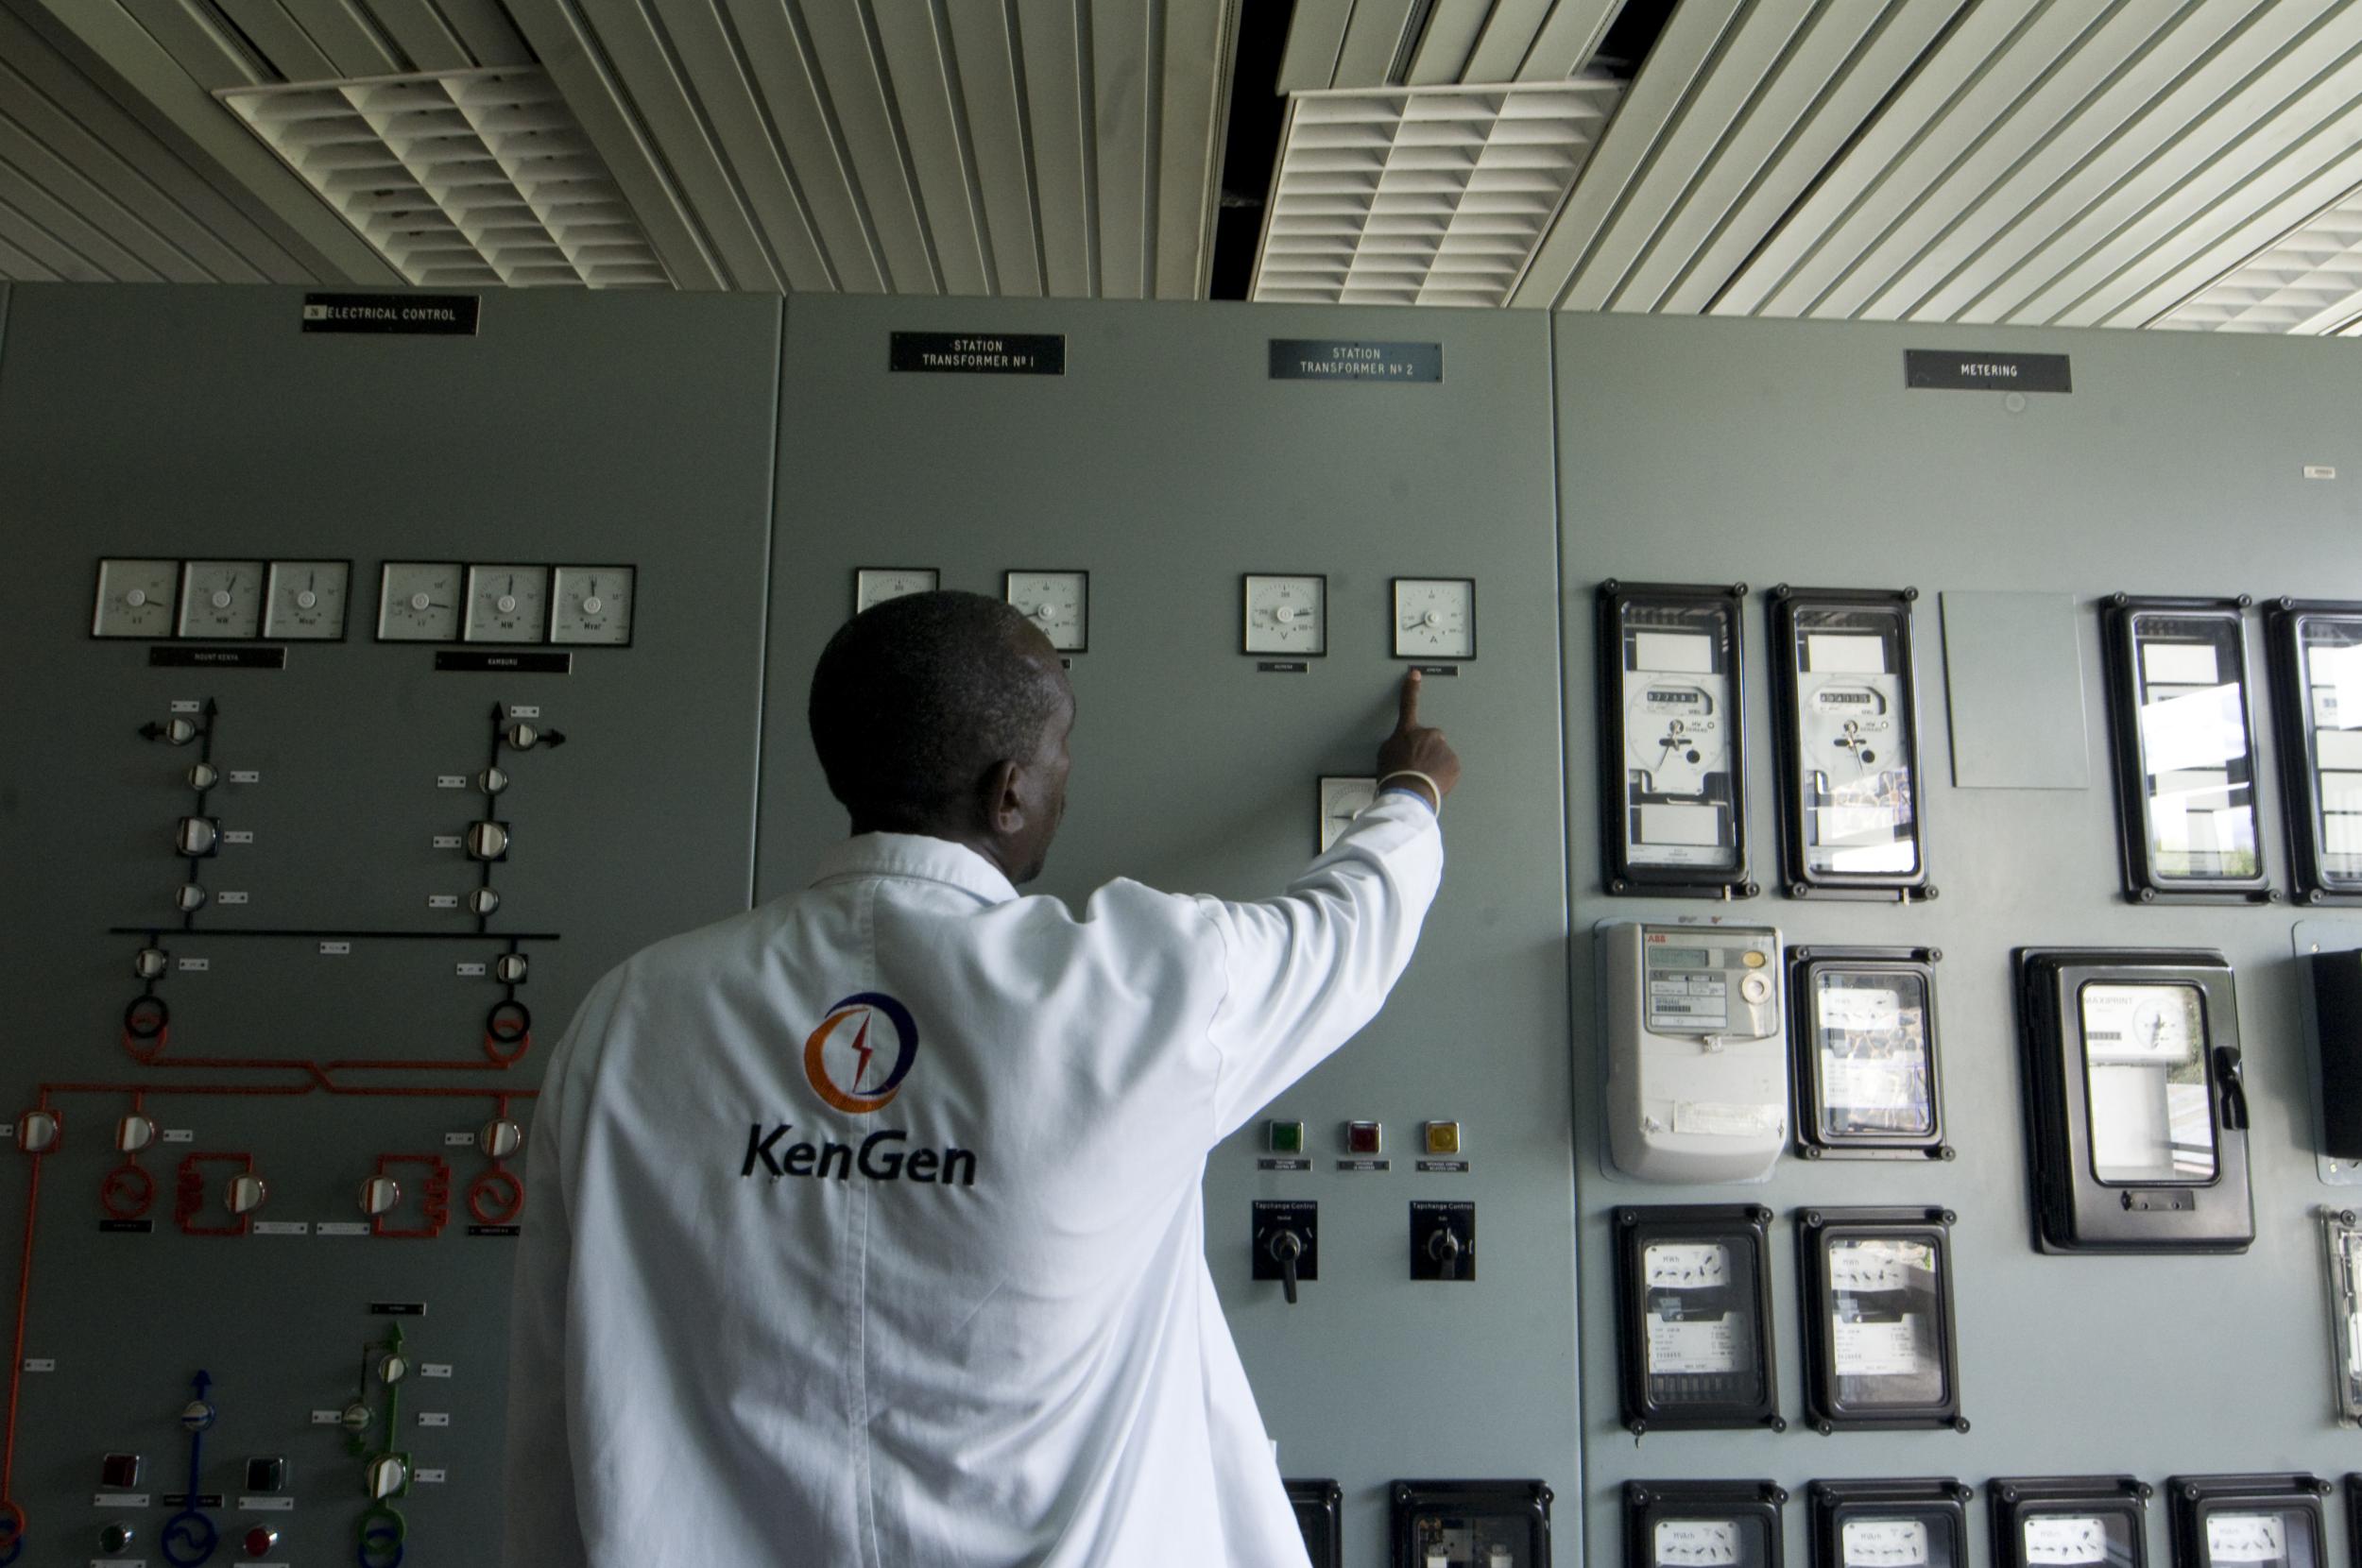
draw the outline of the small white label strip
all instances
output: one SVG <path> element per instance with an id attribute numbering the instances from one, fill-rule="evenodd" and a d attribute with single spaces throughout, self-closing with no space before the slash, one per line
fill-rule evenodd
<path id="1" fill-rule="evenodd" d="M 325 1221 L 317 1223 L 317 1234 L 322 1236 L 368 1236 L 371 1232 L 371 1226 L 366 1221 Z"/>
<path id="2" fill-rule="evenodd" d="M 351 941 L 323 941 L 318 944 L 319 956 L 349 956 L 352 950 Z"/>
<path id="3" fill-rule="evenodd" d="M 295 1499 L 291 1496 L 280 1495 L 241 1495 L 237 1500 L 236 1506 L 241 1511 L 293 1511 Z"/>
<path id="4" fill-rule="evenodd" d="M 100 1492 L 94 1495 L 94 1508 L 144 1508 L 151 1505 L 151 1494 L 135 1492 Z"/>
<path id="5" fill-rule="evenodd" d="M 438 850 L 457 849 L 462 847 L 462 836 L 454 834 L 438 834 L 433 836 L 432 846 Z"/>
<path id="6" fill-rule="evenodd" d="M 476 1140 L 476 1133 L 470 1132 L 451 1132 L 444 1134 L 443 1142 L 446 1147 L 464 1147 L 472 1145 Z"/>
<path id="7" fill-rule="evenodd" d="M 315 1409 L 310 1412 L 310 1424 L 324 1426 L 341 1424 L 342 1412 L 337 1409 Z"/>
<path id="8" fill-rule="evenodd" d="M 539 705 L 516 705 L 507 707 L 507 714 L 510 719 L 538 719 L 542 715 Z"/>
<path id="9" fill-rule="evenodd" d="M 447 790 L 463 790 L 468 787 L 469 781 L 465 775 L 442 775 L 437 776 L 436 788 Z"/>
<path id="10" fill-rule="evenodd" d="M 223 840 L 226 844 L 236 845 L 249 845 L 255 843 L 253 830 L 231 830 L 224 831 Z"/>
<path id="11" fill-rule="evenodd" d="M 161 1141 L 165 1144 L 189 1144 L 195 1141 L 195 1129 L 176 1128 L 168 1128 L 162 1131 Z"/>
<path id="12" fill-rule="evenodd" d="M 441 1484 L 447 1480 L 447 1470 L 443 1468 L 421 1468 L 415 1472 L 414 1480 L 420 1484 Z"/>
<path id="13" fill-rule="evenodd" d="M 57 1366 L 56 1358 L 46 1357 L 27 1357 L 23 1364 L 24 1371 L 28 1373 L 43 1373 L 54 1372 Z"/>
<path id="14" fill-rule="evenodd" d="M 2336 469 L 2330 465 L 2306 464 L 2302 466 L 2302 477 L 2307 480 L 2334 480 L 2336 476 Z"/>
<path id="15" fill-rule="evenodd" d="M 146 1568 L 146 1559 L 127 1559 L 118 1558 L 90 1559 L 90 1568 Z M 265 1565 L 256 1564 L 254 1568 L 265 1568 Z"/>
<path id="16" fill-rule="evenodd" d="M 187 699 L 176 699 L 171 701 L 170 711 L 175 714 L 198 714 L 202 712 L 203 705 L 200 700 Z"/>
<path id="17" fill-rule="evenodd" d="M 475 961 L 463 961 L 455 963 L 455 973 L 460 978 L 482 978 L 488 973 L 486 963 Z"/>
<path id="18" fill-rule="evenodd" d="M 427 905 L 430 909 L 440 910 L 455 910 L 459 904 L 459 897 L 455 895 L 445 894 L 428 895 Z"/>
<path id="19" fill-rule="evenodd" d="M 419 1411 L 419 1424 L 422 1427 L 436 1428 L 450 1427 L 452 1418 L 448 1412 L 438 1411 Z"/>
<path id="20" fill-rule="evenodd" d="M 216 903 L 225 906 L 242 906 L 249 903 L 250 895 L 244 891 L 225 891 L 216 895 Z"/>
<path id="21" fill-rule="evenodd" d="M 311 1223 L 297 1221 L 253 1221 L 249 1227 L 251 1233 L 258 1236 L 308 1236 L 311 1231 Z"/>
<path id="22" fill-rule="evenodd" d="M 262 776 L 258 770 L 231 770 L 228 775 L 229 783 L 239 785 L 260 784 Z"/>
<path id="23" fill-rule="evenodd" d="M 422 1363 L 420 1369 L 421 1376 L 428 1379 L 449 1379 L 453 1377 L 454 1369 L 452 1364 L 438 1363 Z"/>
<path id="24" fill-rule="evenodd" d="M 198 973 L 207 972 L 210 967 L 210 959 L 198 957 L 183 957 L 177 961 L 177 967 L 182 973 Z"/>

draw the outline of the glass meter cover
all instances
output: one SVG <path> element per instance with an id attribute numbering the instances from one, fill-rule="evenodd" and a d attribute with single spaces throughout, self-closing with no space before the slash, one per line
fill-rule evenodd
<path id="1" fill-rule="evenodd" d="M 934 569 L 906 568 L 862 568 L 856 570 L 854 614 L 893 599 L 938 589 L 940 573 Z"/>
<path id="2" fill-rule="evenodd" d="M 263 634 L 266 638 L 293 640 L 301 639 L 341 640 L 345 634 L 345 617 L 351 569 L 349 561 L 274 561 L 268 568 Z"/>
<path id="3" fill-rule="evenodd" d="M 1964 1568 L 1968 1560 L 1965 1507 L 1973 1494 L 1968 1488 L 1952 1478 L 1882 1479 L 1813 1482 L 1809 1488 L 1809 1533 L 1815 1568 Z"/>
<path id="4" fill-rule="evenodd" d="M 1346 776 L 1324 775 L 1319 779 L 1318 799 L 1319 820 L 1316 842 L 1318 854 L 1326 854 L 1347 826 L 1376 800 L 1377 779 L 1373 776 Z"/>
<path id="5" fill-rule="evenodd" d="M 1770 1481 L 1628 1481 L 1624 1488 L 1626 1568 L 1780 1568 L 1783 1553 L 1783 1508 L 1788 1492 Z"/>
<path id="6" fill-rule="evenodd" d="M 1944 1426 L 1967 1430 L 1960 1412 L 1948 1242 L 1951 1213 L 1938 1208 L 1803 1209 L 1798 1216 L 1799 1264 L 1804 1277 L 1806 1418 L 1820 1430 Z"/>
<path id="7" fill-rule="evenodd" d="M 1681 1429 L 1763 1426 L 1782 1431 L 1771 1329 L 1768 1236 L 1772 1211 L 1757 1205 L 1621 1207 L 1617 1212 L 1620 1384 L 1623 1423 L 1637 1436 L 1652 1428 Z"/>
<path id="8" fill-rule="evenodd" d="M 1396 1480 L 1390 1485 L 1390 1562 L 1396 1568 L 1544 1568 L 1550 1563 L 1549 1523 L 1552 1490 L 1538 1480 Z"/>
<path id="9" fill-rule="evenodd" d="M 1602 583 L 1598 608 L 1603 878 L 1608 893 L 1737 897 L 1754 895 L 1746 856 L 1740 617 L 1745 588 Z"/>
<path id="10" fill-rule="evenodd" d="M 2167 1479 L 2177 1568 L 2324 1568 L 2326 1559 L 2321 1500 L 2330 1490 L 2327 1482 L 2308 1474 L 2263 1474 L 2178 1476 Z"/>
<path id="11" fill-rule="evenodd" d="M 1772 589 L 1771 608 L 1785 871 L 1789 895 L 1912 899 L 1928 895 L 1924 838 L 1924 800 L 1918 757 L 1911 612 L 1917 589 L 1884 592 L 1789 588 L 1784 585 Z"/>
<path id="12" fill-rule="evenodd" d="M 2154 1489 L 2131 1476 L 2000 1477 L 1988 1483 L 1996 1568 L 2146 1568 L 2146 1505 Z"/>
<path id="13" fill-rule="evenodd" d="M 2335 1408 L 2340 1421 L 2362 1424 L 2362 1228 L 2353 1210 L 2327 1209 L 2322 1214 L 2325 1273 L 2329 1292 Z"/>
<path id="14" fill-rule="evenodd" d="M 1286 655 L 1306 657 L 1326 655 L 1326 575 L 1316 574 L 1292 575 L 1246 574 L 1242 579 L 1242 652 L 1248 654 Z"/>
<path id="15" fill-rule="evenodd" d="M 2247 1155 L 2247 1116 L 2233 974 L 2220 954 L 2209 951 L 2023 949 L 2017 954 L 2020 1014 L 2039 1236 L 2044 1251 L 2243 1251 L 2254 1236 Z"/>
<path id="16" fill-rule="evenodd" d="M 1087 650 L 1089 573 L 1083 571 L 1010 571 L 1004 574 L 1004 598 L 1047 637 L 1055 651 L 1078 654 Z"/>
<path id="17" fill-rule="evenodd" d="M 560 566 L 555 570 L 551 642 L 564 644 L 627 646 L 632 642 L 636 591 L 636 569 L 628 566 Z"/>
<path id="18" fill-rule="evenodd" d="M 1790 1014 L 1798 1094 L 1797 1146 L 1808 1158 L 1949 1158 L 1954 1151 L 1943 1141 L 1937 1062 L 1933 966 L 1940 955 L 1927 948 L 1799 947 L 1789 953 Z"/>
<path id="19" fill-rule="evenodd" d="M 545 640 L 549 622 L 551 569 L 545 566 L 497 564 L 469 567 L 467 606 L 463 636 L 470 642 L 538 643 Z"/>
<path id="20" fill-rule="evenodd" d="M 384 641 L 458 641 L 463 605 L 463 569 L 455 563 L 386 562 L 383 568 L 377 638 Z"/>
<path id="21" fill-rule="evenodd" d="M 2140 599 L 2119 594 L 2110 602 L 2106 643 L 2126 895 L 2136 902 L 2272 899 L 2259 850 L 2253 743 L 2247 688 L 2243 600 Z"/>
<path id="22" fill-rule="evenodd" d="M 265 567 L 260 561 L 188 561 L 182 565 L 178 632 L 184 639 L 249 639 L 258 636 L 263 609 Z"/>
<path id="23" fill-rule="evenodd" d="M 1394 606 L 1393 656 L 1404 659 L 1473 660 L 1476 656 L 1475 581 L 1467 578 L 1396 578 L 1392 581 Z"/>
<path id="24" fill-rule="evenodd" d="M 2310 904 L 2362 901 L 2362 604 L 2304 604 L 2283 599 L 2268 617 L 2284 792 L 2298 897 Z"/>
<path id="25" fill-rule="evenodd" d="M 93 637 L 117 639 L 162 639 L 173 636 L 180 564 L 178 560 L 112 558 L 100 561 L 92 630 Z"/>

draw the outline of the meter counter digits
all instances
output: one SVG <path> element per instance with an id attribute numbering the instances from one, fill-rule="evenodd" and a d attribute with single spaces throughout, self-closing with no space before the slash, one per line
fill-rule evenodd
<path id="1" fill-rule="evenodd" d="M 1605 1102 L 1613 1163 L 1623 1174 L 1648 1181 L 1697 1183 L 1766 1180 L 1789 1134 L 1788 1081 L 1781 997 L 1779 931 L 1772 928 L 1613 922 L 1600 927 L 1600 949 L 1607 1027 Z"/>

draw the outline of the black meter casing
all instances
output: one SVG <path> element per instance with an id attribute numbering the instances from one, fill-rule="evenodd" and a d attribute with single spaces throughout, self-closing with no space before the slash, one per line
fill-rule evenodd
<path id="1" fill-rule="evenodd" d="M 1623 1494 L 1627 1568 L 1783 1568 L 1785 1489 L 1768 1480 L 1637 1480 L 1626 1482 Z M 1659 1549 L 1660 1526 L 1702 1526 L 1726 1532 L 1734 1545 L 1729 1557 Z"/>
<path id="2" fill-rule="evenodd" d="M 1549 1568 L 1551 1488 L 1540 1480 L 1452 1479 L 1448 1480 L 1396 1480 L 1390 1485 L 1391 1563 L 1396 1568 L 1426 1568 L 1430 1550 L 1441 1546 L 1450 1558 L 1486 1563 L 1497 1548 L 1506 1547 L 1510 1568 Z"/>
<path id="3" fill-rule="evenodd" d="M 2135 1477 L 2120 1475 L 2002 1477 L 1990 1480 L 1987 1489 L 1995 1568 L 2040 1568 L 2062 1559 L 2062 1554 L 2042 1555 L 2029 1549 L 2035 1534 L 2071 1525 L 2088 1525 L 2105 1539 L 2091 1559 L 2117 1568 L 2147 1568 L 2147 1506 L 2154 1488 Z"/>
<path id="4" fill-rule="evenodd" d="M 2362 949 L 2314 953 L 2307 957 L 2307 972 L 2314 1001 L 2313 1016 L 2320 1079 L 2319 1085 L 2325 1157 L 2349 1161 L 2362 1160 Z"/>
<path id="5" fill-rule="evenodd" d="M 2275 1474 L 2181 1475 L 2167 1479 L 2175 1568 L 2230 1568 L 2230 1562 L 2251 1563 L 2271 1561 L 2246 1556 L 2217 1563 L 2209 1525 L 2217 1515 L 2234 1516 L 2225 1523 L 2234 1525 L 2247 1516 L 2259 1516 L 2278 1522 L 2284 1542 L 2291 1535 L 2301 1535 L 2306 1543 L 2303 1552 L 2291 1549 L 2277 1560 L 2288 1568 L 2302 1562 L 2327 1563 L 2322 1501 L 2332 1490 L 2328 1481 L 2306 1474 Z"/>
<path id="6" fill-rule="evenodd" d="M 1291 1478 L 1284 1482 L 1291 1507 L 1302 1536 L 1312 1568 L 1342 1568 L 1341 1484 L 1333 1478 Z"/>
<path id="7" fill-rule="evenodd" d="M 2220 952 L 2210 950 L 2024 948 L 2016 951 L 2017 1003 L 2037 1249 L 2047 1253 L 2088 1252 L 2242 1253 L 2255 1238 L 2238 1015 L 2232 967 Z M 2110 1046 L 2085 1029 L 2093 990 L 2194 991 L 2201 1003 L 2204 1037 L 2198 1041 L 2214 1167 L 2210 1176 L 2102 1179 L 2092 1096 L 2093 1058 Z"/>
<path id="8" fill-rule="evenodd" d="M 1652 1429 L 1786 1428 L 1780 1413 L 1772 1324 L 1769 1229 L 1773 1213 L 1761 1205 L 1622 1206 L 1615 1212 L 1620 1391 L 1624 1425 L 1637 1437 Z M 1687 1324 L 1709 1325 L 1723 1338 L 1732 1364 L 1727 1370 L 1663 1369 L 1658 1352 L 1666 1335 Z M 1722 1278 L 1696 1288 L 1669 1287 L 1652 1276 L 1652 1257 L 1709 1253 L 1720 1257 Z"/>
<path id="9" fill-rule="evenodd" d="M 1882 1478 L 1812 1482 L 1808 1490 L 1808 1530 L 1813 1568 L 1851 1568 L 1845 1547 L 1847 1525 L 1917 1525 L 1925 1537 L 1924 1568 L 1969 1568 L 1966 1508 L 1974 1493 L 1957 1478 Z"/>

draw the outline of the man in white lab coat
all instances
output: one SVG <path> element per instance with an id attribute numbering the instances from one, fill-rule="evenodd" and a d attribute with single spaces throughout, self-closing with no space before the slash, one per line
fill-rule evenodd
<path id="1" fill-rule="evenodd" d="M 1417 724 L 1418 676 L 1405 678 L 1398 725 L 1378 749 L 1379 796 L 1280 897 L 1235 904 L 1111 882 L 1080 912 L 1015 890 L 1040 872 L 1063 810 L 1074 698 L 1047 639 L 999 600 L 938 592 L 880 605 L 847 623 L 819 660 L 810 707 L 816 749 L 854 830 L 803 892 L 645 950 L 595 985 L 550 1064 L 529 1150 L 530 1215 L 516 1277 L 505 1559 L 515 1568 L 731 1568 L 758 1564 L 910 1568 L 1272 1568 L 1306 1557 L 1206 1264 L 1200 1181 L 1207 1150 L 1365 1024 L 1402 972 L 1442 874 L 1439 813 L 1460 764 L 1440 732 Z"/>

